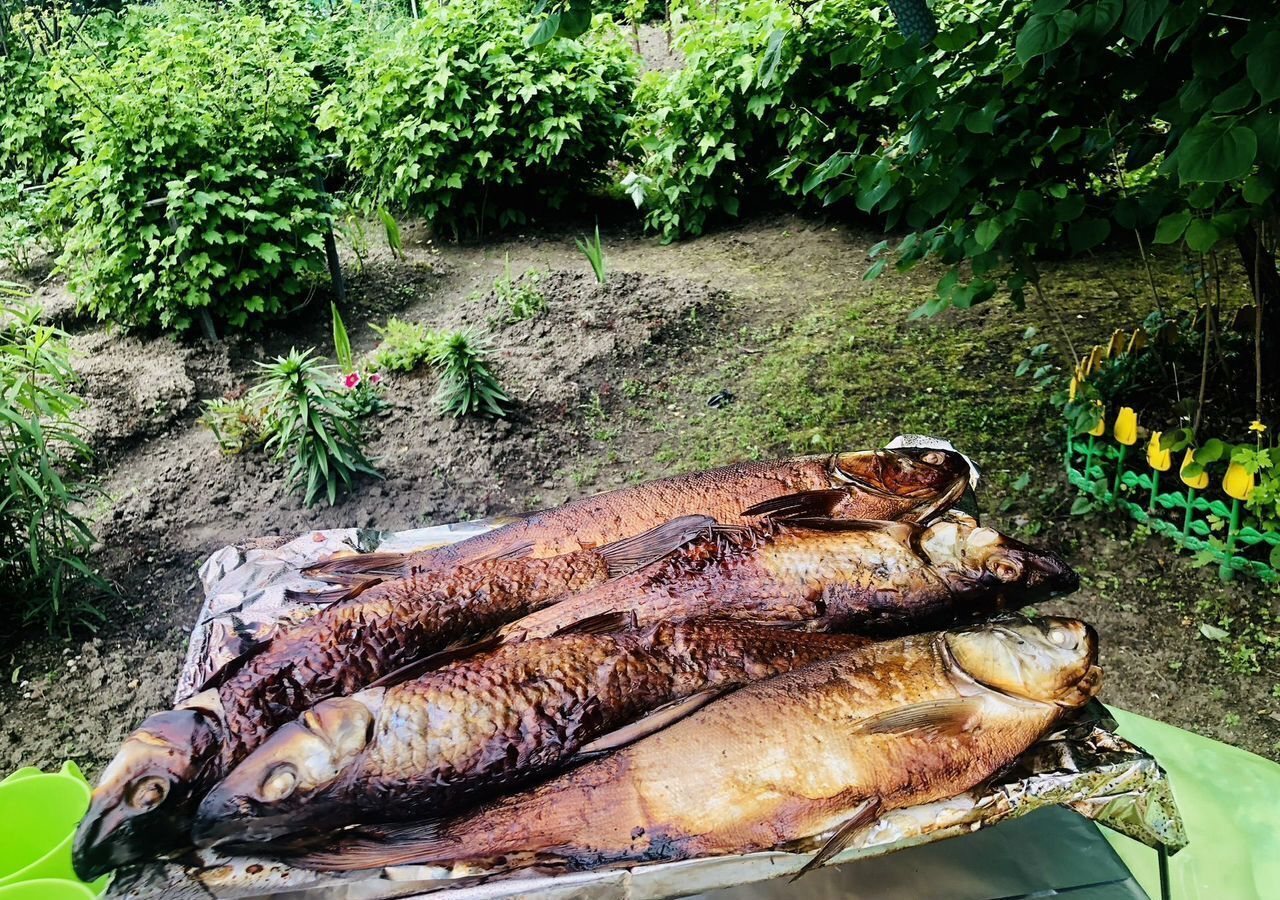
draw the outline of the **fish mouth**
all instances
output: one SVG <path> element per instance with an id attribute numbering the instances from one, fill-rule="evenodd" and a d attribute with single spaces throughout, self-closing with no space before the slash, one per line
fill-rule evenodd
<path id="1" fill-rule="evenodd" d="M 92 807 L 75 832 L 72 848 L 72 862 L 75 873 L 83 881 L 90 882 L 117 869 L 154 859 L 158 856 L 186 849 L 190 845 L 185 839 L 186 830 L 182 815 L 176 813 L 158 816 L 154 813 L 131 815 L 117 808 L 96 810 Z"/>

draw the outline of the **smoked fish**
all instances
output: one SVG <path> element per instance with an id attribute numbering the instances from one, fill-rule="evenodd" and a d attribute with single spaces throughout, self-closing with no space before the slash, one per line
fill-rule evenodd
<path id="1" fill-rule="evenodd" d="M 607 634 L 571 634 L 508 645 L 392 686 L 381 686 L 321 702 L 293 722 L 282 727 L 206 795 L 196 815 L 193 834 L 197 844 L 261 841 L 301 832 L 324 834 L 349 823 L 411 819 L 453 810 L 470 801 L 490 799 L 534 777 L 554 772 L 587 748 L 596 752 L 665 726 L 728 688 L 789 671 L 868 642 L 862 637 L 810 633 L 751 623 L 709 621 L 659 624 L 641 630 Z"/>
<path id="2" fill-rule="evenodd" d="M 290 859 L 290 863 L 320 870 L 345 870 L 413 863 L 508 868 L 536 863 L 585 868 L 789 848 L 836 830 L 811 864 L 824 864 L 885 811 L 948 798 L 972 788 L 1007 766 L 1049 730 L 1065 710 L 1085 704 L 1100 687 L 1096 632 L 1079 620 L 1045 617 L 1033 621 L 1001 622 L 874 643 L 738 690 L 664 730 L 522 793 L 455 818 L 340 838 L 330 846 Z"/>

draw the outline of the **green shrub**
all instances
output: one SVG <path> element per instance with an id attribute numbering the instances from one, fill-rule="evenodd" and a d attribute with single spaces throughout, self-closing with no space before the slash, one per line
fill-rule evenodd
<path id="1" fill-rule="evenodd" d="M 502 314 L 491 319 L 490 325 L 508 325 L 535 318 L 547 308 L 548 303 L 547 299 L 538 287 L 543 274 L 535 269 L 529 269 L 520 278 L 512 278 L 509 255 L 504 256 L 504 267 L 503 274 L 495 279 L 492 286 L 493 292 L 504 309 Z"/>
<path id="2" fill-rule="evenodd" d="M 228 455 L 237 455 L 260 446 L 265 442 L 268 436 L 265 425 L 266 409 L 245 392 L 237 396 L 228 395 L 221 398 L 204 401 L 204 411 L 197 421 L 212 432 L 222 452 Z"/>
<path id="3" fill-rule="evenodd" d="M 460 0 L 451 4 L 424 4 L 421 19 L 367 33 L 349 52 L 347 75 L 324 102 L 317 123 L 335 131 L 355 181 L 354 199 L 363 209 L 391 208 L 424 215 L 435 228 L 478 233 L 491 221 L 503 225 L 524 220 L 525 210 L 543 204 L 557 206 L 572 192 L 597 180 L 605 164 L 618 155 L 625 133 L 634 78 L 634 58 L 619 30 L 602 17 L 581 39 L 557 39 L 535 50 L 524 45 L 527 20 L 523 5 L 506 0 Z"/>
<path id="4" fill-rule="evenodd" d="M 510 399 L 484 362 L 487 345 L 477 335 L 464 331 L 455 331 L 441 336 L 430 357 L 431 364 L 439 370 L 441 380 L 437 398 L 443 411 L 456 417 L 471 414 L 487 414 L 504 418 Z"/>
<path id="5" fill-rule="evenodd" d="M 340 489 L 350 489 L 356 474 L 379 475 L 361 449 L 363 436 L 356 416 L 343 399 L 335 368 L 324 364 L 309 351 L 291 350 L 288 355 L 259 365 L 264 371 L 250 394 L 250 403 L 265 410 L 263 421 L 267 438 L 264 446 L 279 460 L 290 459 L 289 487 L 303 489 L 305 505 L 310 506 L 322 492 L 332 506 Z"/>
<path id="6" fill-rule="evenodd" d="M 95 540 L 91 528 L 78 511 L 93 495 L 87 476 L 94 455 L 71 417 L 84 404 L 72 391 L 75 381 L 63 332 L 40 322 L 40 307 L 25 303 L 20 289 L 0 283 L 0 595 L 19 605 L 13 613 L 25 623 L 40 620 L 50 628 L 102 616 L 93 603 L 94 596 L 102 594 L 107 586 L 85 561 Z"/>
<path id="7" fill-rule="evenodd" d="M 405 373 L 410 372 L 429 359 L 440 340 L 440 334 L 421 323 L 409 322 L 392 316 L 384 326 L 372 326 L 382 339 L 371 355 L 370 366 L 376 372 L 396 371 Z"/>
<path id="8" fill-rule="evenodd" d="M 748 0 L 724 5 L 719 15 L 694 16 L 682 29 L 676 42 L 686 61 L 680 70 L 647 73 L 637 94 L 633 137 L 640 163 L 622 182 L 646 214 L 646 224 L 668 239 L 701 232 L 715 217 L 737 215 L 743 194 L 766 192 L 800 195 L 805 173 L 795 174 L 807 162 L 818 162 L 828 155 L 835 137 L 876 131 L 882 121 L 883 94 L 893 86 L 884 76 L 864 71 L 862 54 L 874 54 L 895 32 L 885 10 L 850 0 L 829 0 L 808 6 L 802 16 L 783 0 Z"/>
<path id="9" fill-rule="evenodd" d="M 323 146 L 315 135 L 310 116 L 318 89 L 294 51 L 288 24 L 243 12 L 238 6 L 217 10 L 195 7 L 138 8 L 127 13 L 129 38 L 109 67 L 85 72 L 77 79 L 87 93 L 77 110 L 74 143 L 80 160 L 60 182 L 55 199 L 72 219 L 62 260 L 74 292 L 100 318 L 129 326 L 158 325 L 179 331 L 191 328 L 199 310 L 236 329 L 284 314 L 326 276 L 323 237 L 330 220 L 326 197 L 317 184 L 323 172 Z"/>

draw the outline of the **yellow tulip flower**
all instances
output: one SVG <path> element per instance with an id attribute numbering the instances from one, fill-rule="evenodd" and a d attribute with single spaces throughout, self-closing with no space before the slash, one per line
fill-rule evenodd
<path id="1" fill-rule="evenodd" d="M 1104 411 L 1100 402 L 1095 401 L 1095 405 L 1098 409 L 1099 417 L 1097 422 L 1094 427 L 1089 430 L 1088 434 L 1096 437 L 1101 436 L 1105 433 L 1105 420 Z"/>
<path id="2" fill-rule="evenodd" d="M 1147 344 L 1147 336 L 1145 332 L 1142 328 L 1137 328 L 1133 333 L 1128 343 L 1127 352 L 1129 354 L 1135 353 L 1145 348 Z"/>
<path id="3" fill-rule="evenodd" d="M 1069 387 L 1069 402 L 1074 402 L 1076 398 L 1079 387 L 1079 379 L 1074 376 L 1071 380 Z"/>
<path id="4" fill-rule="evenodd" d="M 1151 468 L 1158 471 L 1168 471 L 1171 467 L 1171 451 L 1160 449 L 1160 441 L 1162 432 L 1153 432 L 1147 450 L 1147 460 Z"/>
<path id="5" fill-rule="evenodd" d="M 1118 329 L 1113 332 L 1108 345 L 1105 351 L 1105 355 L 1109 358 L 1117 357 L 1123 353 L 1126 346 L 1125 334 Z"/>
<path id="6" fill-rule="evenodd" d="M 1207 472 L 1202 470 L 1199 475 L 1193 478 L 1186 476 L 1185 471 L 1188 466 L 1194 462 L 1193 450 L 1188 447 L 1183 461 L 1180 467 L 1180 475 L 1181 479 L 1188 487 L 1196 489 L 1203 489 L 1207 487 L 1209 481 Z"/>
<path id="7" fill-rule="evenodd" d="M 1122 407 L 1116 416 L 1113 429 L 1114 438 L 1120 443 L 1130 447 L 1136 442 L 1137 434 L 1137 419 L 1135 411 L 1128 407 Z"/>
<path id="8" fill-rule="evenodd" d="M 1103 348 L 1100 346 L 1094 346 L 1091 352 L 1088 365 L 1089 373 L 1092 374 L 1100 369 L 1101 363 L 1103 359 Z"/>
<path id="9" fill-rule="evenodd" d="M 1223 479 L 1223 490 L 1231 497 L 1237 500 L 1247 501 L 1252 494 L 1255 486 L 1254 476 L 1238 463 L 1231 462 Z"/>

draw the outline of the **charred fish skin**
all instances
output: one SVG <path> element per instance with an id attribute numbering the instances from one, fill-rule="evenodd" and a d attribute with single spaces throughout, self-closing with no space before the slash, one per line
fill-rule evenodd
<path id="1" fill-rule="evenodd" d="M 280 730 L 206 796 L 193 830 L 198 842 L 275 838 L 309 828 L 323 830 L 357 821 L 389 821 L 449 812 L 469 801 L 493 795 L 561 767 L 589 742 L 670 703 L 789 671 L 865 643 L 858 637 L 812 634 L 767 626 L 725 622 L 689 622 L 615 634 L 567 635 L 505 646 L 400 685 L 320 704 L 301 721 Z M 360 750 L 342 736 L 367 735 Z"/>
<path id="2" fill-rule="evenodd" d="M 814 630 L 848 630 L 871 635 L 890 636 L 965 620 L 1000 609 L 1012 609 L 1054 593 L 1073 591 L 1079 580 L 1066 562 L 969 521 L 943 520 L 924 528 L 906 523 L 878 523 L 828 522 L 822 528 L 766 521 L 747 528 L 718 528 L 649 567 L 567 598 L 504 627 L 502 634 L 512 640 L 546 636 L 587 618 L 612 612 L 632 613 L 641 626 L 664 620 L 715 617 L 802 623 Z"/>
<path id="3" fill-rule="evenodd" d="M 485 865 L 504 858 L 514 865 L 556 859 L 577 867 L 768 850 L 823 834 L 865 814 L 930 802 L 967 791 L 1010 763 L 1051 727 L 1063 710 L 1085 703 L 1100 687 L 1096 634 L 1081 621 L 1049 618 L 921 635 L 871 644 L 781 676 L 747 686 L 657 734 L 535 788 L 439 825 L 403 829 L 382 839 L 351 838 L 297 860 L 307 867 L 332 870 L 416 863 Z"/>
<path id="4" fill-rule="evenodd" d="M 726 524 L 746 523 L 752 508 L 792 496 L 805 513 L 842 518 L 928 520 L 955 504 L 969 487 L 969 463 L 955 451 L 919 448 L 903 448 L 809 456 L 773 462 L 744 462 L 704 472 L 666 478 L 573 501 L 457 543 L 411 555 L 371 554 L 336 558 L 309 570 L 318 576 L 379 572 L 406 575 L 421 571 L 442 571 L 470 561 L 513 555 L 547 557 L 606 544 L 685 515 L 706 515 Z"/>
<path id="5" fill-rule="evenodd" d="M 325 609 L 312 618 L 277 634 L 266 648 L 256 654 L 219 689 L 230 739 L 224 744 L 223 772 L 236 763 L 281 725 L 326 696 L 350 694 L 398 668 L 457 641 L 482 634 L 567 594 L 608 580 L 609 562 L 597 551 L 580 551 L 546 559 L 492 560 L 454 569 L 446 578 L 429 572 L 381 583 L 355 597 Z"/>

